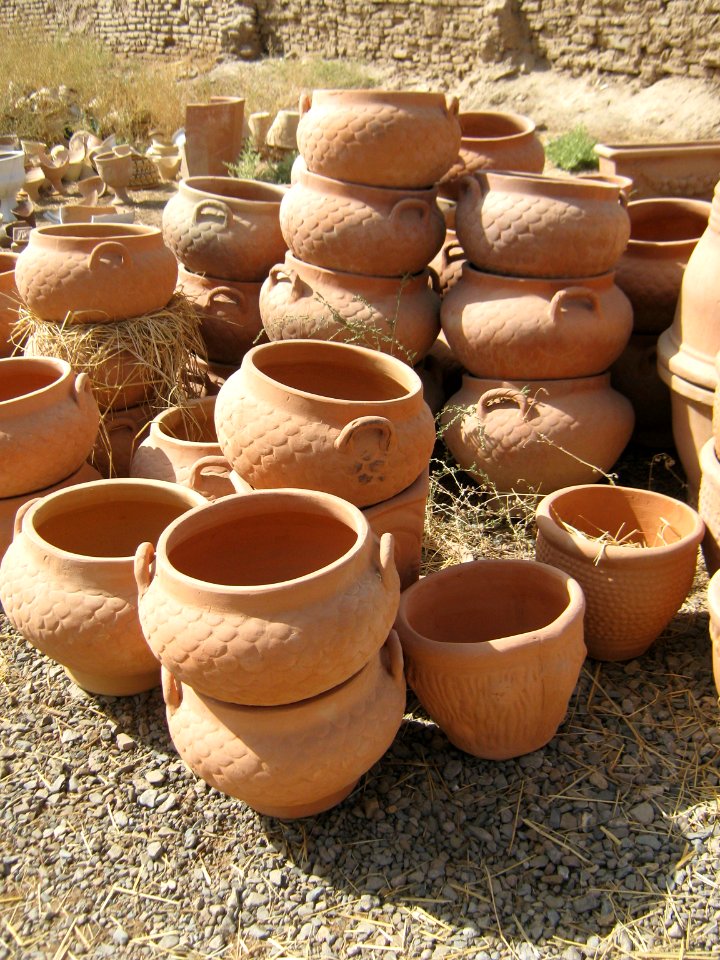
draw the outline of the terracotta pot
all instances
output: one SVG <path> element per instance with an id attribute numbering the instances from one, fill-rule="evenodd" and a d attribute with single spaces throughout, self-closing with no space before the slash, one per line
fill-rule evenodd
<path id="1" fill-rule="evenodd" d="M 528 174 L 485 172 L 461 180 L 456 217 L 457 235 L 469 259 L 475 266 L 487 271 L 525 277 L 586 277 L 611 272 L 625 247 L 630 233 L 630 222 L 617 187 L 599 182 L 554 178 Z"/>
<path id="2" fill-rule="evenodd" d="M 561 490 L 543 499 L 536 512 L 537 530 L 536 555 L 539 560 L 562 569 L 580 583 L 586 598 L 585 639 L 589 655 L 600 660 L 625 660 L 642 655 L 659 635 L 678 610 L 692 587 L 699 545 L 704 533 L 703 522 L 694 510 L 682 502 L 652 491 L 614 486 L 591 485 Z"/>
<path id="3" fill-rule="evenodd" d="M 594 149 L 599 159 L 599 173 L 604 174 L 617 174 L 632 177 L 634 184 L 634 193 L 637 199 L 649 197 L 683 197 L 710 200 L 720 169 L 720 140 L 697 141 L 639 144 L 596 144 Z"/>
<path id="4" fill-rule="evenodd" d="M 274 266 L 262 287 L 259 301 L 263 327 L 272 341 L 303 338 L 347 342 L 379 350 L 412 364 L 417 363 L 429 350 L 440 329 L 440 299 L 433 287 L 433 277 L 427 270 L 403 279 L 363 276 L 315 267 L 287 254 L 284 264 Z"/>
<path id="5" fill-rule="evenodd" d="M 400 726 L 405 704 L 405 686 L 400 645 L 393 631 L 384 646 L 359 672 L 342 684 L 318 696 L 282 706 L 256 707 L 225 703 L 198 693 L 163 670 L 163 684 L 170 734 L 180 756 L 197 775 L 222 792 L 241 799 L 260 813 L 287 819 L 310 816 L 331 808 L 347 797 L 359 779 L 389 748 Z"/>
<path id="6" fill-rule="evenodd" d="M 18 318 L 18 310 L 20 303 L 19 295 L 16 287 L 14 271 L 18 255 L 11 252 L 1 252 L 0 257 L 0 358 L 9 357 L 15 349 L 10 339 L 12 328 Z"/>
<path id="7" fill-rule="evenodd" d="M 657 337 L 652 334 L 633 334 L 623 352 L 610 369 L 612 387 L 631 401 L 635 415 L 634 440 L 656 450 L 673 448 L 671 397 L 669 388 L 660 378 L 657 366 Z"/>
<path id="8" fill-rule="evenodd" d="M 113 205 L 95 205 L 77 204 L 69 205 L 69 204 L 60 208 L 60 215 L 61 223 L 65 224 L 78 223 L 88 223 L 92 222 L 92 218 L 119 213 L 118 208 Z"/>
<path id="9" fill-rule="evenodd" d="M 408 681 L 424 708 L 457 748 L 477 756 L 496 761 L 516 757 L 541 748 L 552 739 L 563 720 L 586 654 L 583 639 L 584 600 L 578 584 L 560 571 L 528 560 L 482 560 L 458 564 L 426 577 L 402 593 L 396 625 L 404 653 Z"/>
<path id="10" fill-rule="evenodd" d="M 525 381 L 505 381 L 464 376 L 461 389 L 448 402 L 441 416 L 445 442 L 462 469 L 479 482 L 491 482 L 500 492 L 517 491 L 549 492 L 568 485 L 595 481 L 614 465 L 631 436 L 634 418 L 630 402 L 611 388 L 608 373 L 585 378 Z"/>
<path id="11" fill-rule="evenodd" d="M 0 567 L 0 600 L 11 623 L 34 647 L 61 663 L 78 685 L 97 694 L 126 695 L 148 690 L 159 683 L 159 666 L 144 641 L 137 614 L 137 590 L 133 576 L 134 554 L 139 542 L 156 541 L 164 527 L 186 510 L 205 502 L 199 494 L 176 485 L 144 480 L 98 480 L 93 483 L 67 488 L 26 504 L 17 514 L 14 538 Z"/>
<path id="12" fill-rule="evenodd" d="M 592 170 L 575 174 L 576 178 L 582 180 L 596 180 L 616 186 L 620 189 L 622 195 L 628 202 L 633 194 L 633 189 L 634 183 L 631 177 L 614 174 L 601 174 L 596 171 Z"/>
<path id="13" fill-rule="evenodd" d="M 712 644 L 712 655 L 713 671 L 716 689 L 720 695 L 720 576 L 715 575 L 711 580 L 708 589 L 708 605 L 710 616 L 710 623 L 709 627 Z"/>
<path id="14" fill-rule="evenodd" d="M 149 646 L 165 667 L 195 690 L 227 702 L 269 706 L 313 697 L 348 679 L 381 647 L 391 626 L 398 604 L 399 582 L 394 563 L 392 536 L 376 539 L 360 511 L 339 498 L 318 492 L 283 489 L 226 497 L 169 526 L 158 543 L 156 555 L 149 544 L 138 549 L 136 565 L 141 621 Z"/>
<path id="15" fill-rule="evenodd" d="M 707 224 L 711 205 L 702 201 L 674 198 L 633 201 L 627 207 L 631 225 L 631 235 L 626 249 L 616 266 L 616 282 L 632 302 L 635 332 L 659 334 L 672 324 L 686 264 Z"/>
<path id="16" fill-rule="evenodd" d="M 255 488 L 296 487 L 332 492 L 361 507 L 381 502 L 405 489 L 427 466 L 435 441 L 434 419 L 423 399 L 422 385 L 415 372 L 399 360 L 362 347 L 312 340 L 287 340 L 257 346 L 246 355 L 239 371 L 227 380 L 218 394 L 215 419 L 220 447 L 234 470 Z"/>
<path id="17" fill-rule="evenodd" d="M 468 261 L 458 240 L 457 235 L 453 229 L 447 229 L 444 243 L 440 250 L 429 264 L 430 269 L 434 270 L 438 278 L 439 291 L 442 297 L 461 279 L 463 265 Z"/>
<path id="18" fill-rule="evenodd" d="M 15 274 L 20 295 L 34 315 L 41 320 L 62 321 L 71 313 L 71 321 L 89 323 L 132 318 L 163 309 L 172 297 L 177 279 L 177 265 L 172 254 L 165 246 L 159 229 L 140 225 L 78 223 L 37 227 L 31 232 L 28 245 L 18 259 Z"/>
<path id="19" fill-rule="evenodd" d="M 187 103 L 185 109 L 185 135 L 184 152 L 188 175 L 192 177 L 201 176 L 224 176 L 227 172 L 227 164 L 235 162 L 242 152 L 243 142 L 243 127 L 245 100 L 237 97 L 211 96 L 208 103 Z"/>
<path id="20" fill-rule="evenodd" d="M 112 190 L 117 201 L 126 204 L 133 203 L 126 192 L 133 176 L 133 157 L 129 149 L 125 150 L 121 147 L 115 147 L 112 151 L 96 153 L 93 158 L 93 162 L 103 183 Z"/>
<path id="21" fill-rule="evenodd" d="M 620 354 L 627 343 L 632 331 L 632 309 L 627 298 L 615 285 L 612 273 L 578 279 L 561 278 L 554 280 L 512 277 L 485 273 L 466 262 L 461 278 L 444 299 L 441 312 L 443 331 L 454 355 L 469 372 L 481 377 L 520 379 L 567 378 L 591 375 L 605 371 Z"/>
<path id="22" fill-rule="evenodd" d="M 78 469 L 91 450 L 98 430 L 99 414 L 86 374 L 74 374 L 68 362 L 53 358 L 18 357 L 0 360 L 0 497 L 12 497 L 42 489 L 57 483 Z"/>
<path id="23" fill-rule="evenodd" d="M 420 188 L 432 185 L 444 175 L 457 157 L 461 136 L 457 115 L 459 101 L 454 97 L 447 100 L 442 93 L 359 90 L 317 90 L 300 98 L 301 117 L 297 133 L 298 146 L 309 170 L 322 175 L 355 183 L 389 187 Z"/>
<path id="24" fill-rule="evenodd" d="M 700 451 L 699 460 L 701 475 L 698 499 L 698 511 L 705 524 L 705 534 L 702 547 L 706 568 L 709 576 L 713 576 L 720 567 L 720 465 L 712 438 L 704 444 Z"/>
<path id="25" fill-rule="evenodd" d="M 99 434 L 89 460 L 104 478 L 129 478 L 131 460 L 137 446 L 147 434 L 154 414 L 152 406 L 144 403 L 123 409 L 106 411 L 103 416 L 102 430 Z"/>
<path id="26" fill-rule="evenodd" d="M 424 269 L 441 247 L 445 233 L 445 220 L 436 202 L 437 191 L 435 187 L 418 190 L 366 186 L 348 183 L 300 170 L 292 187 L 283 198 L 280 209 L 280 224 L 285 241 L 291 253 L 305 262 L 330 269 L 366 275 L 401 277 Z"/>
<path id="27" fill-rule="evenodd" d="M 162 226 L 165 241 L 181 263 L 190 271 L 226 280 L 247 281 L 263 281 L 272 265 L 283 258 L 286 246 L 281 233 L 279 217 L 280 203 L 286 191 L 284 187 L 229 177 L 191 177 L 180 182 L 177 193 L 169 200 L 163 211 Z"/>

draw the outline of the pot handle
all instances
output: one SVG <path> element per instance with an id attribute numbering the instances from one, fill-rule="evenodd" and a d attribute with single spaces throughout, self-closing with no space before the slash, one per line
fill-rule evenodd
<path id="1" fill-rule="evenodd" d="M 300 96 L 299 101 L 299 112 L 301 117 L 311 109 L 312 103 L 312 94 L 307 92 L 303 92 Z"/>
<path id="2" fill-rule="evenodd" d="M 414 198 L 403 198 L 396 203 L 393 207 L 390 216 L 390 220 L 394 222 L 408 213 L 419 214 L 419 221 L 421 225 L 425 225 L 428 221 L 430 216 L 430 206 L 426 201 Z"/>
<path id="3" fill-rule="evenodd" d="M 472 201 L 476 202 L 482 197 L 483 193 L 482 186 L 475 176 L 467 175 L 460 178 L 458 182 L 458 186 L 459 194 L 461 198 L 469 196 Z"/>
<path id="4" fill-rule="evenodd" d="M 31 507 L 42 499 L 41 497 L 35 497 L 20 506 L 16 512 L 14 520 L 14 536 L 20 535 L 23 518 Z"/>
<path id="5" fill-rule="evenodd" d="M 114 241 L 104 241 L 96 246 L 92 251 L 88 261 L 88 265 L 91 270 L 96 268 L 100 259 L 119 259 L 121 266 L 130 266 L 132 259 L 126 247 L 121 243 Z"/>
<path id="6" fill-rule="evenodd" d="M 403 676 L 404 661 L 402 647 L 397 633 L 395 629 L 391 629 L 381 653 L 385 668 L 391 677 L 398 680 Z"/>
<path id="7" fill-rule="evenodd" d="M 521 418 L 524 422 L 527 418 L 533 403 L 527 395 L 521 391 L 514 388 L 491 388 L 483 393 L 477 403 L 476 410 L 477 419 L 482 422 L 487 416 L 490 411 L 492 402 L 507 400 L 516 403 L 520 411 Z"/>
<path id="8" fill-rule="evenodd" d="M 92 396 L 92 386 L 90 378 L 86 372 L 81 372 L 76 376 L 73 387 L 75 401 L 81 406 L 83 401 L 87 399 L 89 395 Z"/>
<path id="9" fill-rule="evenodd" d="M 380 575 L 384 586 L 388 587 L 392 587 L 396 580 L 397 576 L 397 571 L 395 562 L 394 541 L 395 543 L 393 534 L 389 532 L 384 532 L 377 542 L 375 564 Z"/>
<path id="10" fill-rule="evenodd" d="M 207 299 L 207 306 L 213 305 L 218 298 L 225 297 L 235 304 L 243 312 L 246 308 L 246 298 L 244 293 L 227 286 L 219 286 L 210 292 Z"/>
<path id="11" fill-rule="evenodd" d="M 383 416 L 364 416 L 355 419 L 346 424 L 335 439 L 334 444 L 335 450 L 344 451 L 347 447 L 355 442 L 359 434 L 369 431 L 377 431 L 380 435 L 379 445 L 382 449 L 383 454 L 387 454 L 396 441 L 396 431 L 393 423 Z"/>
<path id="12" fill-rule="evenodd" d="M 173 674 L 164 666 L 161 673 L 162 691 L 165 703 L 168 709 L 173 712 L 179 707 L 182 702 L 183 697 L 181 684 Z"/>
<path id="13" fill-rule="evenodd" d="M 233 222 L 233 214 L 229 206 L 220 200 L 206 199 L 199 202 L 194 206 L 191 217 L 191 224 L 196 224 L 205 210 L 210 210 L 220 214 L 223 218 L 223 228 L 227 228 Z"/>
<path id="14" fill-rule="evenodd" d="M 560 311 L 566 300 L 589 300 L 600 321 L 604 320 L 600 299 L 596 291 L 586 287 L 580 286 L 572 286 L 557 291 L 552 298 L 549 309 L 549 315 L 551 322 L 556 323 L 560 317 Z"/>
<path id="15" fill-rule="evenodd" d="M 136 551 L 134 561 L 134 574 L 138 590 L 139 597 L 145 596 L 144 595 L 153 581 L 155 572 L 154 567 L 155 553 L 155 549 L 152 543 L 148 542 L 144 542 L 139 545 Z"/>
<path id="16" fill-rule="evenodd" d="M 428 274 L 428 278 L 430 282 L 430 289 L 441 297 L 442 294 L 442 286 L 439 275 L 435 269 L 429 266 L 427 268 Z"/>
<path id="17" fill-rule="evenodd" d="M 305 295 L 309 289 L 305 283 L 296 272 L 291 269 L 287 269 L 284 265 L 274 265 L 269 272 L 270 287 L 273 288 L 280 282 L 289 282 L 291 285 L 291 289 L 288 299 L 288 303 L 293 303 Z"/>
<path id="18" fill-rule="evenodd" d="M 454 263 L 464 261 L 467 257 L 463 248 L 458 241 L 454 241 L 442 247 L 441 254 L 441 261 L 443 269 L 447 269 L 447 267 Z"/>
<path id="19" fill-rule="evenodd" d="M 460 104 L 458 97 L 454 95 L 446 98 L 446 106 L 448 115 L 453 116 L 457 116 L 459 112 Z"/>

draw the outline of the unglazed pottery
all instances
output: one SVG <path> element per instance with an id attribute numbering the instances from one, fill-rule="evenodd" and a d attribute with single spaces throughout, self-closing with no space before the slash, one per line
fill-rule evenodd
<path id="1" fill-rule="evenodd" d="M 463 470 L 480 483 L 488 480 L 500 491 L 530 491 L 547 493 L 567 485 L 596 481 L 614 465 L 630 438 L 635 418 L 630 402 L 610 388 L 610 378 L 608 373 L 590 377 L 552 380 L 504 381 L 463 376 L 462 387 L 448 402 L 441 415 L 445 443 Z"/>
<path id="2" fill-rule="evenodd" d="M 440 250 L 429 264 L 430 269 L 434 270 L 438 278 L 439 293 L 443 296 L 461 279 L 463 265 L 467 262 L 465 253 L 457 238 L 457 235 L 453 229 L 447 229 L 445 239 Z"/>
<path id="3" fill-rule="evenodd" d="M 486 759 L 501 760 L 516 757 L 541 748 L 552 739 L 563 720 L 586 654 L 583 639 L 584 600 L 578 583 L 560 571 L 529 560 L 485 559 L 455 565 L 426 577 L 402 593 L 396 626 L 403 648 L 408 682 L 433 720 L 459 749 Z"/>
<path id="4" fill-rule="evenodd" d="M 15 535 L 0 568 L 0 601 L 13 626 L 35 647 L 62 664 L 78 685 L 96 694 L 127 695 L 149 689 L 159 683 L 159 666 L 144 641 L 137 614 L 137 589 L 133 574 L 134 554 L 139 543 L 157 540 L 162 530 L 180 514 L 204 502 L 200 495 L 177 485 L 145 480 L 101 480 L 63 489 L 28 504 L 16 514 Z"/>
<path id="5" fill-rule="evenodd" d="M 447 172 L 457 157 L 461 139 L 457 99 L 436 93 L 377 90 L 336 90 L 328 89 L 303 95 L 300 100 L 301 117 L 297 133 L 298 146 L 309 170 L 322 175 L 351 182 L 386 187 L 418 188 L 431 186 Z"/>
<path id="6" fill-rule="evenodd" d="M 486 273 L 466 262 L 460 279 L 444 298 L 441 311 L 442 328 L 453 354 L 470 373 L 480 377 L 519 379 L 567 378 L 591 375 L 605 371 L 617 358 L 627 343 L 632 331 L 632 309 L 627 298 L 614 283 L 612 273 L 578 279 L 559 278 L 555 280 L 506 276 Z"/>
<path id="7" fill-rule="evenodd" d="M 286 340 L 257 346 L 246 355 L 238 372 L 226 381 L 217 397 L 215 421 L 221 450 L 235 471 L 258 490 L 285 486 L 321 490 L 341 496 L 361 507 L 385 501 L 410 485 L 427 466 L 435 440 L 434 419 L 423 398 L 422 383 L 412 369 L 395 358 L 361 347 L 322 341 Z"/>
<path id="8" fill-rule="evenodd" d="M 274 266 L 262 287 L 259 302 L 263 327 L 272 341 L 303 338 L 341 341 L 376 349 L 412 364 L 419 362 L 431 347 L 440 329 L 440 299 L 434 288 L 434 277 L 426 270 L 413 276 L 401 278 L 364 276 L 315 267 L 287 254 L 283 265 Z"/>
<path id="9" fill-rule="evenodd" d="M 40 226 L 31 232 L 27 247 L 18 259 L 15 273 L 19 294 L 37 319 L 63 321 L 69 313 L 73 321 L 88 323 L 134 318 L 164 308 L 172 297 L 177 279 L 177 264 L 173 255 L 164 245 L 159 228 L 139 225 L 78 223 L 69 225 Z"/>
<path id="10" fill-rule="evenodd" d="M 187 103 L 185 110 L 185 140 L 184 144 L 185 162 L 189 176 L 223 176 L 227 174 L 227 164 L 235 162 L 242 152 L 243 142 L 243 127 L 245 100 L 237 97 L 211 96 L 209 102 Z"/>
<path id="11" fill-rule="evenodd" d="M 698 499 L 698 511 L 705 524 L 705 534 L 702 545 L 705 564 L 709 576 L 713 576 L 720 567 L 720 465 L 715 448 L 714 441 L 711 437 L 701 448 L 699 458 L 701 475 Z"/>
<path id="12" fill-rule="evenodd" d="M 704 532 L 703 522 L 693 509 L 680 501 L 653 491 L 615 486 L 581 485 L 558 491 L 542 499 L 536 513 L 537 530 L 536 555 L 539 560 L 562 569 L 580 583 L 586 598 L 585 639 L 589 655 L 600 660 L 625 660 L 642 655 L 659 635 L 680 607 L 691 589 L 696 565 L 698 548 Z"/>
<path id="13" fill-rule="evenodd" d="M 671 395 L 668 385 L 662 381 L 658 372 L 657 357 L 657 336 L 653 334 L 632 334 L 624 351 L 611 367 L 611 381 L 613 388 L 628 398 L 632 404 L 635 414 L 634 440 L 655 450 L 670 449 L 673 444 L 672 430 Z"/>
<path id="14" fill-rule="evenodd" d="M 263 281 L 273 264 L 282 260 L 286 247 L 280 228 L 279 211 L 285 188 L 255 181 L 216 176 L 212 177 L 194 177 L 181 181 L 177 193 L 168 201 L 163 212 L 162 227 L 165 241 L 181 263 L 192 272 L 223 279 L 242 281 Z"/>
<path id="15" fill-rule="evenodd" d="M 153 405 L 142 403 L 126 408 L 115 410 L 107 410 L 103 413 L 102 426 L 89 460 L 104 478 L 127 478 L 130 473 L 130 465 L 135 449 L 146 436 L 154 414 Z"/>
<path id="16" fill-rule="evenodd" d="M 114 147 L 112 151 L 97 153 L 93 156 L 93 161 L 99 175 L 105 186 L 110 188 L 114 194 L 117 201 L 126 204 L 133 203 L 126 191 L 133 177 L 133 156 L 128 147 Z"/>
<path id="17" fill-rule="evenodd" d="M 15 348 L 10 339 L 11 330 L 18 318 L 18 309 L 20 305 L 19 295 L 16 287 L 14 271 L 18 255 L 11 252 L 0 252 L 0 358 L 9 357 L 13 352 Z"/>
<path id="18" fill-rule="evenodd" d="M 18 191 L 22 188 L 25 181 L 25 156 L 22 150 L 9 149 L 0 151 L 0 216 L 6 224 L 13 219 L 12 210 L 15 205 L 15 199 Z"/>
<path id="19" fill-rule="evenodd" d="M 712 643 L 712 658 L 715 686 L 720 696 L 720 576 L 714 575 L 711 580 L 708 589 L 708 605 L 710 616 L 710 636 Z"/>
<path id="20" fill-rule="evenodd" d="M 636 199 L 651 197 L 685 197 L 709 200 L 720 175 L 720 140 L 621 144 L 595 144 L 594 151 L 598 155 L 600 173 L 627 175 L 633 179 Z"/>
<path id="21" fill-rule="evenodd" d="M 163 684 L 170 734 L 178 753 L 195 773 L 218 790 L 242 800 L 262 814 L 291 819 L 317 814 L 338 804 L 351 792 L 358 780 L 388 749 L 400 726 L 405 704 L 405 687 L 401 648 L 393 631 L 382 648 L 357 673 L 343 683 L 319 695 L 282 706 L 258 707 L 230 704 L 200 694 L 163 670 Z"/>
<path id="22" fill-rule="evenodd" d="M 100 206 L 96 205 L 91 206 L 84 204 L 68 204 L 60 208 L 60 215 L 61 223 L 65 224 L 78 223 L 88 223 L 92 222 L 93 218 L 118 213 L 118 208 L 110 204 Z"/>
<path id="23" fill-rule="evenodd" d="M 617 187 L 597 181 L 585 181 L 516 173 L 500 173 L 487 171 L 461 179 L 456 216 L 457 235 L 468 258 L 476 267 L 492 272 L 527 277 L 587 277 L 611 271 L 625 248 L 630 232 L 630 222 Z"/>
<path id="24" fill-rule="evenodd" d="M 94 444 L 99 424 L 99 412 L 86 374 L 75 374 L 66 361 L 47 357 L 24 357 L 0 359 L 0 497 L 13 497 L 42 489 L 57 483 L 77 470 L 88 455 Z"/>
<path id="25" fill-rule="evenodd" d="M 268 706 L 296 701 L 317 695 L 348 679 L 381 647 L 392 624 L 399 599 L 399 581 L 394 562 L 392 535 L 377 540 L 361 512 L 346 501 L 320 492 L 283 489 L 226 497 L 170 525 L 158 542 L 156 553 L 149 544 L 138 549 L 136 564 L 141 620 L 148 644 L 165 667 L 198 692 L 228 702 Z"/>

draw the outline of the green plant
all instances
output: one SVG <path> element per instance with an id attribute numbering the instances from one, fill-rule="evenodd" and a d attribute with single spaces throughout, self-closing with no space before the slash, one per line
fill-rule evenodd
<path id="1" fill-rule="evenodd" d="M 557 167 L 572 172 L 588 169 L 598 169 L 598 160 L 593 148 L 597 141 L 583 125 L 579 125 L 568 132 L 550 141 L 546 146 L 546 154 L 549 160 Z"/>
<path id="2" fill-rule="evenodd" d="M 270 157 L 264 157 L 255 147 L 252 143 L 246 142 L 242 152 L 235 163 L 226 164 L 230 175 L 241 179 L 250 179 L 279 184 L 289 184 L 292 165 L 298 154 L 294 151 L 277 160 Z"/>

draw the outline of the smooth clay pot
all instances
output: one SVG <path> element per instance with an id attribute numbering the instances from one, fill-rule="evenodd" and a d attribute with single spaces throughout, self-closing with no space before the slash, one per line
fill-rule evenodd
<path id="1" fill-rule="evenodd" d="M 631 436 L 635 417 L 630 402 L 610 388 L 609 373 L 590 377 L 560 380 L 505 381 L 464 376 L 461 389 L 449 400 L 441 415 L 442 435 L 447 446 L 463 470 L 480 483 L 490 482 L 499 492 L 516 491 L 549 492 L 568 485 L 596 481 L 615 464 Z"/>
<path id="2" fill-rule="evenodd" d="M 163 671 L 163 684 L 170 735 L 180 756 L 197 775 L 220 791 L 240 799 L 262 814 L 288 819 L 315 815 L 336 805 L 348 796 L 359 779 L 389 748 L 401 724 L 405 703 L 405 686 L 400 645 L 393 631 L 382 649 L 370 658 L 368 663 L 344 683 L 320 695 L 282 706 L 258 707 L 230 704 L 202 695 Z"/>
<path id="3" fill-rule="evenodd" d="M 18 318 L 18 309 L 20 305 L 20 300 L 15 281 L 14 271 L 18 255 L 11 252 L 2 251 L 0 255 L 0 358 L 9 357 L 15 349 L 10 339 L 12 328 Z"/>
<path id="4" fill-rule="evenodd" d="M 604 372 L 620 354 L 627 343 L 632 331 L 632 309 L 627 298 L 614 283 L 612 274 L 578 279 L 528 279 L 484 273 L 467 262 L 458 283 L 445 295 L 441 311 L 442 328 L 453 354 L 470 373 L 480 377 L 519 379 L 570 378 Z"/>
<path id="5" fill-rule="evenodd" d="M 139 543 L 157 540 L 164 527 L 182 513 L 205 502 L 201 495 L 173 484 L 142 480 L 99 480 L 68 488 L 30 502 L 17 512 L 14 538 L 0 567 L 0 600 L 10 621 L 29 643 L 64 666 L 68 674 L 84 689 L 104 695 L 128 695 L 152 688 L 159 683 L 159 666 L 146 644 L 138 621 L 137 590 L 133 573 L 134 555 Z"/>
<path id="6" fill-rule="evenodd" d="M 260 345 L 247 353 L 239 371 L 227 380 L 218 394 L 215 419 L 221 451 L 236 472 L 257 490 L 287 486 L 331 492 L 361 507 L 385 501 L 410 485 L 428 464 L 435 440 L 434 419 L 423 398 L 422 382 L 410 367 L 395 358 L 365 348 L 323 341 L 289 340 Z"/>
<path id="7" fill-rule="evenodd" d="M 360 511 L 341 499 L 315 491 L 298 491 L 283 489 L 223 498 L 170 525 L 158 542 L 156 553 L 148 543 L 137 550 L 136 568 L 142 626 L 151 649 L 166 668 L 196 691 L 229 703 L 270 706 L 313 697 L 350 678 L 382 646 L 397 610 L 399 582 L 393 559 L 392 535 L 377 540 Z"/>
<path id="8" fill-rule="evenodd" d="M 712 644 L 712 658 L 715 686 L 720 697 L 720 575 L 713 575 L 708 588 L 708 605 L 710 616 L 710 623 L 709 627 Z"/>
<path id="9" fill-rule="evenodd" d="M 704 532 L 703 522 L 694 510 L 682 502 L 652 491 L 604 485 L 582 485 L 559 491 L 542 499 L 536 513 L 537 530 L 536 553 L 538 560 L 562 569 L 580 583 L 586 598 L 585 639 L 590 657 L 609 661 L 625 660 L 642 655 L 659 635 L 680 607 L 691 589 L 697 560 L 697 551 Z"/>
<path id="10" fill-rule="evenodd" d="M 540 749 L 552 739 L 563 720 L 586 655 L 583 634 L 584 599 L 577 583 L 559 570 L 528 560 L 480 560 L 459 564 L 428 576 L 402 593 L 396 626 L 403 647 L 408 681 L 424 708 L 457 748 L 479 757 L 501 761 Z"/>
<path id="11" fill-rule="evenodd" d="M 709 439 L 700 450 L 700 461 L 701 477 L 698 499 L 698 511 L 705 525 L 705 534 L 702 545 L 706 569 L 709 576 L 713 576 L 720 567 L 720 467 L 713 439 Z"/>

